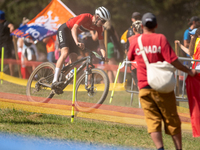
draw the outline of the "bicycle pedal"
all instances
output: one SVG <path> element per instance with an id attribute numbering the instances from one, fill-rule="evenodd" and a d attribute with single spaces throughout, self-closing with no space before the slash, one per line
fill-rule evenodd
<path id="1" fill-rule="evenodd" d="M 52 82 L 51 89 L 61 89 L 64 84 L 64 82 L 60 82 L 57 81 L 53 83 Z"/>
<path id="2" fill-rule="evenodd" d="M 65 84 L 62 82 L 54 82 L 53 84 L 52 82 L 51 88 L 54 92 L 54 93 L 58 94 L 62 94 L 63 92 L 63 88 L 61 87 Z"/>

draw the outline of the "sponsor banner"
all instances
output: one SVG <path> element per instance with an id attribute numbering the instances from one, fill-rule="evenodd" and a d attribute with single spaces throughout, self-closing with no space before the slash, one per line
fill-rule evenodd
<path id="1" fill-rule="evenodd" d="M 50 36 L 55 35 L 60 25 L 66 22 L 71 18 L 75 16 L 76 16 L 66 5 L 59 0 L 52 0 L 39 14 L 25 25 L 15 30 L 10 34 L 19 37 L 23 37 L 30 36 L 34 39 L 32 40 L 37 40 L 41 41 L 44 38 Z"/>

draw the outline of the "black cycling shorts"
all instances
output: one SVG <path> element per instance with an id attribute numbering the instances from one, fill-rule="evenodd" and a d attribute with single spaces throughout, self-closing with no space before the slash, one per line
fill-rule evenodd
<path id="1" fill-rule="evenodd" d="M 77 45 L 76 45 L 72 36 L 71 31 L 67 26 L 65 22 L 64 24 L 63 24 L 58 28 L 57 33 L 59 44 L 59 48 L 62 49 L 64 47 L 68 47 L 69 49 L 69 53 L 75 53 L 79 54 L 79 49 Z"/>

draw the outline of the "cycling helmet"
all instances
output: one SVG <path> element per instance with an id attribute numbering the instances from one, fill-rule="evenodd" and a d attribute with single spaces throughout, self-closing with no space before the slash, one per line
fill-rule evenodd
<path id="1" fill-rule="evenodd" d="M 95 15 L 99 15 L 100 18 L 106 20 L 106 21 L 110 20 L 110 16 L 111 18 L 110 13 L 105 7 L 101 6 L 102 7 L 98 7 L 95 11 Z"/>

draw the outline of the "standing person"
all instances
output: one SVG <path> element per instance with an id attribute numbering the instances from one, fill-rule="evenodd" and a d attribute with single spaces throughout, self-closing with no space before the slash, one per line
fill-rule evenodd
<path id="1" fill-rule="evenodd" d="M 133 21 L 132 27 L 132 31 L 133 29 L 134 35 L 130 37 L 129 36 L 127 43 L 129 49 L 129 41 L 131 41 L 136 38 L 137 39 L 140 35 L 141 34 L 143 33 L 142 26 L 142 21 L 138 20 L 134 22 Z M 133 82 L 133 83 L 138 90 L 137 86 L 138 87 L 137 72 L 137 67 L 136 69 L 135 65 L 131 64 L 131 75 L 134 81 Z"/>
<path id="2" fill-rule="evenodd" d="M 54 53 L 55 55 L 56 46 L 56 35 L 52 35 L 54 36 L 50 36 L 43 39 L 43 42 L 46 43 L 47 56 L 47 60 L 50 62 L 55 63 L 56 62 L 55 57 Z"/>
<path id="3" fill-rule="evenodd" d="M 21 69 L 20 67 L 22 77 L 23 79 L 27 79 L 29 77 L 28 75 L 28 71 L 27 69 L 24 60 L 25 62 L 24 58 L 23 53 L 22 54 L 24 47 L 24 41 L 22 37 L 21 37 L 19 38 L 18 38 L 17 42 L 18 56 L 18 57 L 21 62 L 21 67 L 20 65 Z M 22 22 L 19 27 L 22 27 L 23 26 L 30 21 L 30 20 L 25 17 L 24 16 Z"/>
<path id="4" fill-rule="evenodd" d="M 191 38 L 189 32 L 193 30 L 195 28 L 199 27 L 200 25 L 200 18 L 197 16 L 193 16 L 190 20 L 188 24 L 189 26 L 189 28 L 185 30 L 183 38 L 183 42 L 184 44 L 183 45 L 187 48 L 189 48 L 189 46 Z"/>
<path id="5" fill-rule="evenodd" d="M 175 44 L 176 42 L 184 52 L 189 55 L 194 59 L 196 60 L 200 60 L 200 27 L 196 28 L 189 32 L 190 36 L 191 36 L 191 40 L 189 46 L 189 48 L 187 48 L 181 44 L 179 40 L 175 40 Z M 198 62 L 195 63 L 194 62 L 192 68 L 195 69 L 196 69 L 200 70 L 200 63 Z"/>
<path id="6" fill-rule="evenodd" d="M 110 14 L 108 10 L 104 7 L 103 6 L 97 8 L 94 15 L 88 14 L 90 13 L 81 14 L 68 20 L 68 21 L 60 26 L 57 32 L 57 34 L 59 42 L 59 46 L 61 50 L 61 55 L 58 60 L 56 64 L 55 72 L 53 81 L 52 85 L 52 89 L 55 89 L 58 85 L 59 87 L 59 82 L 57 82 L 60 72 L 62 66 L 64 61 L 67 58 L 68 54 L 70 59 L 69 61 L 70 63 L 76 60 L 77 59 L 78 49 L 79 48 L 83 50 L 85 47 L 84 43 L 80 43 L 78 40 L 78 34 L 82 32 L 93 30 L 96 30 L 98 34 L 99 45 L 102 55 L 105 59 L 106 61 L 108 60 L 106 55 L 104 42 L 102 32 L 102 27 L 105 22 L 109 20 L 110 20 Z"/>
<path id="7" fill-rule="evenodd" d="M 11 58 L 12 58 L 12 51 L 14 48 L 12 40 L 12 36 L 10 36 L 10 33 L 13 32 L 14 28 L 14 25 L 9 22 L 5 19 L 5 14 L 1 9 L 0 12 L 0 57 L 1 59 L 2 47 L 4 47 L 4 58 L 8 59 Z M 14 74 L 13 68 L 13 64 L 10 63 L 9 65 L 10 75 L 13 76 Z"/>
<path id="8" fill-rule="evenodd" d="M 107 34 L 107 56 L 109 59 L 108 65 L 117 65 L 117 59 L 116 61 L 117 57 L 116 59 L 117 56 L 115 55 L 115 51 L 118 51 L 120 57 L 121 46 L 120 48 L 120 46 L 119 37 L 116 31 L 113 26 L 112 27 L 111 21 L 107 21 L 104 26 L 105 30 L 106 28 Z M 114 77 L 116 76 L 117 72 L 117 70 L 112 70 L 112 67 L 110 71 L 109 69 L 107 73 L 111 84 L 112 83 L 114 82 Z M 118 78 L 118 82 L 120 82 L 120 78 Z M 124 54 L 121 54 L 121 57 L 123 57 L 122 55 Z"/>
<path id="9" fill-rule="evenodd" d="M 35 44 L 34 43 L 34 42 L 30 36 L 26 37 L 27 38 L 23 37 L 23 43 L 24 41 L 23 46 L 24 44 L 22 51 L 22 58 L 21 58 L 23 63 L 22 64 L 24 67 L 22 71 L 24 72 L 22 74 L 26 75 L 22 77 L 25 78 L 29 78 L 30 75 L 35 68 L 35 66 L 33 63 L 31 67 L 25 65 L 26 62 L 31 61 L 37 61 L 38 57 L 37 48 Z"/>
<path id="10" fill-rule="evenodd" d="M 141 33 L 142 35 L 143 30 L 142 29 L 142 21 L 140 20 L 138 20 L 132 23 L 132 29 L 134 34 L 128 38 L 127 43 L 127 49 L 126 53 L 127 53 L 129 49 L 129 44 L 130 46 L 129 41 L 130 39 L 137 38 Z"/>
<path id="11" fill-rule="evenodd" d="M 141 14 L 138 12 L 134 12 L 132 15 L 131 22 L 132 20 L 132 24 L 136 21 L 141 20 Z M 128 28 L 127 37 L 127 39 L 132 36 L 136 34 L 134 32 L 133 30 L 133 26 L 132 26 Z"/>
<path id="12" fill-rule="evenodd" d="M 127 53 L 128 47 L 127 42 L 129 37 L 133 36 L 134 34 L 133 30 L 132 25 L 123 33 L 123 34 L 121 38 L 121 43 L 124 43 L 125 53 Z M 141 20 L 141 14 L 138 12 L 133 12 L 132 15 L 131 20 L 132 24 L 136 21 L 139 20 Z"/>
<path id="13" fill-rule="evenodd" d="M 147 123 L 148 131 L 155 145 L 158 150 L 164 150 L 163 144 L 162 135 L 162 120 L 164 123 L 165 129 L 165 133 L 171 135 L 177 150 L 182 150 L 181 122 L 177 112 L 176 99 L 174 91 L 167 93 L 160 93 L 151 88 L 148 84 L 147 79 L 147 75 L 146 66 L 141 53 L 136 37 L 131 40 L 129 40 L 130 44 L 128 55 L 128 59 L 132 61 L 132 60 L 136 60 L 137 64 L 137 75 L 138 79 L 139 95 L 141 104 L 144 111 L 146 123 Z M 195 70 L 191 70 L 186 67 L 179 62 L 178 58 L 164 35 L 155 33 L 155 30 L 157 26 L 157 21 L 155 15 L 151 13 L 145 13 L 142 18 L 142 23 L 143 33 L 141 38 L 146 55 L 148 59 L 149 63 L 154 63 L 158 61 L 166 61 L 171 64 L 178 69 L 189 74 L 189 75 L 193 76 L 197 73 Z"/>
<path id="14" fill-rule="evenodd" d="M 193 16 L 189 21 L 188 26 L 189 24 L 189 28 L 185 30 L 183 38 L 183 45 L 187 48 L 189 48 L 189 46 L 191 38 L 189 32 L 193 30 L 195 28 L 199 27 L 200 25 L 200 18 L 197 16 Z M 191 63 L 187 61 L 184 61 L 183 64 L 188 65 L 186 66 L 191 67 Z M 182 52 L 183 57 L 189 57 L 190 59 L 190 55 L 189 55 L 183 51 Z"/>

